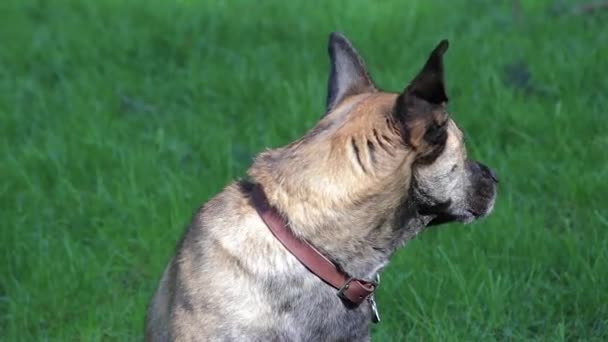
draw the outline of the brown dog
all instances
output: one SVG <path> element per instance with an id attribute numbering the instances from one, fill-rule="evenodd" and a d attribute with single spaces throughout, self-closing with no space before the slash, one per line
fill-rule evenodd
<path id="1" fill-rule="evenodd" d="M 317 125 L 302 138 L 286 146 L 261 153 L 248 172 L 250 179 L 233 183 L 203 206 L 195 216 L 167 267 L 148 309 L 146 324 L 146 341 L 349 341 L 369 339 L 369 325 L 374 316 L 373 281 L 397 249 L 428 225 L 457 221 L 468 223 L 491 212 L 495 200 L 497 177 L 488 167 L 468 159 L 461 131 L 447 112 L 447 98 L 444 86 L 442 57 L 449 44 L 443 40 L 431 54 L 423 68 L 402 93 L 379 92 L 367 71 L 361 58 L 343 35 L 333 33 L 328 41 L 331 64 L 326 113 Z M 349 280 L 337 285 L 318 273 L 318 266 L 301 260 L 319 256 L 327 261 L 323 266 L 334 267 L 330 275 Z M 303 246 L 305 256 L 289 247 L 290 243 Z M 278 240 L 281 233 L 288 241 Z"/>

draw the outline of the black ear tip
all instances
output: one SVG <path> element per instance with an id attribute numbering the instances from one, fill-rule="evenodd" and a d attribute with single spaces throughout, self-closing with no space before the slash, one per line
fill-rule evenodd
<path id="1" fill-rule="evenodd" d="M 442 39 L 437 46 L 434 51 L 434 53 L 441 55 L 442 55 L 446 52 L 449 47 L 449 41 L 446 39 Z"/>
<path id="2" fill-rule="evenodd" d="M 338 32 L 331 32 L 329 36 L 329 45 L 331 46 L 335 45 L 344 44 L 348 45 L 348 40 L 342 33 Z"/>
<path id="3" fill-rule="evenodd" d="M 339 32 L 331 32 L 329 36 L 328 46 L 328 50 L 329 54 L 333 59 L 335 55 L 339 53 L 339 51 L 350 51 L 354 50 L 350 42 L 346 36 Z"/>
<path id="4" fill-rule="evenodd" d="M 335 32 L 331 32 L 329 36 L 330 41 L 333 40 L 338 39 L 344 36 L 343 35 L 343 34 L 339 32 L 333 31 Z"/>

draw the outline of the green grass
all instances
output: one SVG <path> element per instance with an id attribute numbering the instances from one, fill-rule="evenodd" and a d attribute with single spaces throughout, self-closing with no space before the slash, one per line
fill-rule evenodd
<path id="1" fill-rule="evenodd" d="M 8 341 L 141 340 L 145 306 L 178 239 L 196 208 L 245 171 L 253 155 L 266 147 L 281 146 L 302 135 L 323 113 L 328 65 L 325 47 L 329 31 L 345 32 L 364 55 L 376 81 L 385 89 L 399 90 L 411 79 L 435 44 L 446 36 L 452 44 L 445 58 L 451 111 L 466 132 L 471 155 L 498 170 L 501 181 L 496 210 L 492 217 L 468 227 L 455 225 L 426 232 L 397 254 L 384 276 L 378 297 L 383 322 L 374 328 L 375 340 L 487 341 L 492 340 L 608 340 L 608 96 L 608 12 L 580 16 L 568 14 L 573 1 L 523 1 L 520 17 L 513 17 L 509 1 L 413 1 L 301 3 L 233 1 L 206 5 L 193 1 L 37 1 L 2 0 L 0 10 L 0 339 Z"/>

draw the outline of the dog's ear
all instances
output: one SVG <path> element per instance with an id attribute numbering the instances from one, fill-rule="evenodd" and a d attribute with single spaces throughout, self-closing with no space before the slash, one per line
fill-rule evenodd
<path id="1" fill-rule="evenodd" d="M 395 119 L 401 124 L 405 142 L 419 152 L 421 156 L 432 156 L 441 151 L 447 139 L 447 129 L 448 115 L 446 111 L 446 106 L 448 99 L 445 91 L 443 73 L 443 64 L 442 57 L 448 47 L 448 41 L 443 39 L 432 52 L 423 68 L 413 80 L 398 97 L 394 109 Z"/>
<path id="2" fill-rule="evenodd" d="M 423 68 L 414 79 L 406 88 L 404 92 L 433 104 L 440 104 L 448 102 L 448 98 L 445 91 L 443 65 L 443 55 L 447 50 L 449 46 L 448 40 L 443 39 L 431 53 Z"/>
<path id="3" fill-rule="evenodd" d="M 373 92 L 377 90 L 368 72 L 362 59 L 356 50 L 345 36 L 335 32 L 330 34 L 328 46 L 328 52 L 330 57 L 331 67 L 328 83 L 327 105 L 327 112 L 331 111 L 346 97 L 366 92 Z"/>

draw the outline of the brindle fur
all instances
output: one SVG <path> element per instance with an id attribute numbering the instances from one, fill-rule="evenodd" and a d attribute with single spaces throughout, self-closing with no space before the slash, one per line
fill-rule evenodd
<path id="1" fill-rule="evenodd" d="M 496 190 L 496 175 L 487 167 L 467 159 L 462 133 L 446 111 L 447 98 L 443 83 L 442 55 L 448 47 L 445 40 L 434 50 L 426 65 L 402 93 L 381 92 L 374 84 L 361 58 L 344 36 L 335 33 L 330 36 L 329 49 L 332 64 L 328 87 L 327 112 L 316 126 L 302 138 L 286 146 L 261 153 L 248 171 L 249 179 L 234 182 L 204 205 L 196 214 L 167 267 L 148 309 L 145 332 L 147 341 L 368 341 L 371 312 L 368 302 L 356 307 L 344 302 L 336 295 L 336 291 L 311 273 L 277 241 L 258 215 L 251 202 L 251 194 L 254 183 L 262 186 L 270 202 L 287 219 L 294 234 L 315 246 L 346 272 L 357 278 L 370 279 L 382 270 L 394 252 L 428 225 L 454 221 L 469 222 L 492 211 Z"/>

